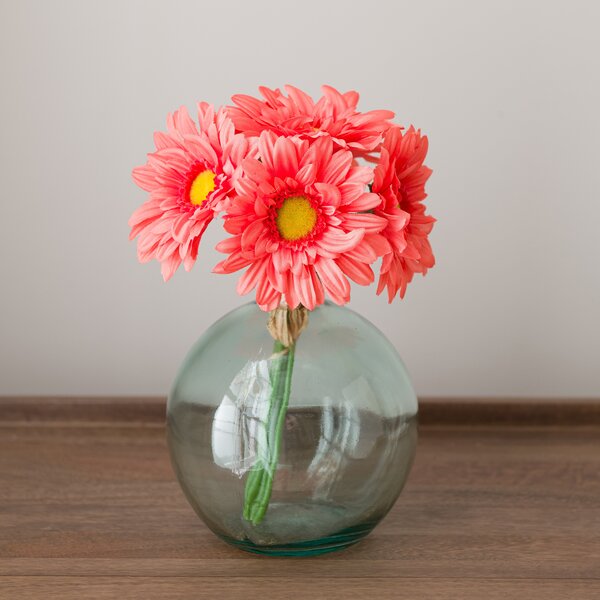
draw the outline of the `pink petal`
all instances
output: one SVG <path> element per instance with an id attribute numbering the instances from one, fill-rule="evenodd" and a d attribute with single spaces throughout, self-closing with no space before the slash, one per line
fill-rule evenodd
<path id="1" fill-rule="evenodd" d="M 292 254 L 289 248 L 282 247 L 276 252 L 272 254 L 273 264 L 276 270 L 280 273 L 287 271 L 291 268 L 293 260 L 292 258 Z"/>
<path id="2" fill-rule="evenodd" d="M 241 239 L 241 246 L 243 250 L 246 250 L 253 247 L 260 236 L 264 232 L 265 226 L 264 219 L 260 219 L 253 222 L 246 228 L 242 234 Z"/>
<path id="3" fill-rule="evenodd" d="M 341 230 L 330 226 L 316 243 L 319 248 L 338 254 L 351 250 L 358 245 L 364 236 L 364 230 L 356 230 L 345 233 Z"/>
<path id="4" fill-rule="evenodd" d="M 158 131 L 154 133 L 154 141 L 156 149 L 158 150 L 170 147 L 179 147 L 179 144 L 172 138 L 167 134 L 163 132 Z"/>
<path id="5" fill-rule="evenodd" d="M 191 118 L 186 107 L 182 106 L 177 112 L 176 110 L 173 116 L 175 128 L 183 135 L 188 134 L 197 135 L 198 131 L 196 126 L 194 122 Z"/>
<path id="6" fill-rule="evenodd" d="M 356 108 L 357 105 L 359 100 L 359 94 L 355 91 L 350 91 L 343 94 L 343 97 L 348 107 L 355 108 Z"/>
<path id="7" fill-rule="evenodd" d="M 323 181 L 334 185 L 342 182 L 352 165 L 353 157 L 351 152 L 343 150 L 335 152 L 326 166 L 321 175 Z"/>
<path id="8" fill-rule="evenodd" d="M 194 156 L 199 160 L 205 162 L 209 165 L 215 166 L 220 162 L 215 151 L 206 138 L 195 135 L 186 135 L 185 140 L 188 149 L 193 152 Z"/>
<path id="9" fill-rule="evenodd" d="M 175 252 L 161 262 L 161 273 L 165 282 L 169 280 L 173 275 L 181 263 L 181 259 L 178 252 Z"/>
<path id="10" fill-rule="evenodd" d="M 264 165 L 269 172 L 276 174 L 278 170 L 277 167 L 274 155 L 274 148 L 277 137 L 275 134 L 270 131 L 263 131 L 260 136 L 258 143 L 259 154 Z"/>
<path id="11" fill-rule="evenodd" d="M 317 190 L 320 194 L 322 198 L 324 204 L 326 204 L 335 207 L 339 206 L 342 198 L 339 188 L 337 186 L 326 183 L 315 183 L 314 185 Z"/>
<path id="12" fill-rule="evenodd" d="M 344 254 L 349 258 L 363 263 L 370 264 L 377 260 L 377 254 L 370 244 L 366 243 L 364 239 L 360 244 L 358 244 L 354 249 Z"/>
<path id="13" fill-rule="evenodd" d="M 303 112 L 307 114 L 311 114 L 313 110 L 314 106 L 314 102 L 312 98 L 307 94 L 301 90 L 295 87 L 287 84 L 284 88 L 288 95 L 295 103 L 298 108 Z"/>
<path id="14" fill-rule="evenodd" d="M 214 106 L 208 103 L 204 102 L 197 102 L 197 109 L 198 119 L 201 131 L 207 131 L 214 122 L 215 113 Z"/>
<path id="15" fill-rule="evenodd" d="M 193 266 L 197 258 L 198 252 L 199 243 L 201 238 L 197 236 L 191 243 L 187 253 L 183 258 L 184 269 L 189 272 Z"/>
<path id="16" fill-rule="evenodd" d="M 378 194 L 370 193 L 364 193 L 355 200 L 343 206 L 344 210 L 356 212 L 371 210 L 376 208 L 382 204 L 382 198 Z"/>
<path id="17" fill-rule="evenodd" d="M 241 235 L 234 235 L 234 236 L 226 238 L 217 243 L 215 249 L 220 252 L 228 254 L 240 249 L 241 241 Z"/>
<path id="18" fill-rule="evenodd" d="M 331 86 L 327 85 L 323 85 L 321 88 L 322 92 L 329 102 L 331 102 L 337 111 L 342 112 L 346 109 L 346 105 L 345 100 L 341 93 L 336 89 Z"/>
<path id="19" fill-rule="evenodd" d="M 285 276 L 275 268 L 273 260 L 274 254 L 271 260 L 268 265 L 267 272 L 267 276 L 272 285 L 276 290 L 280 291 L 284 291 L 286 286 L 286 276 Z"/>
<path id="20" fill-rule="evenodd" d="M 163 211 L 157 203 L 151 200 L 138 207 L 131 216 L 128 222 L 129 226 L 131 227 L 143 221 L 156 218 L 163 214 Z"/>
<path id="21" fill-rule="evenodd" d="M 296 151 L 296 147 L 290 138 L 279 137 L 275 142 L 274 151 L 274 159 L 277 170 L 277 175 L 282 178 L 295 176 L 298 170 L 298 159 Z"/>
<path id="22" fill-rule="evenodd" d="M 287 278 L 287 282 L 285 294 L 285 299 L 290 308 L 295 308 L 299 305 L 299 301 L 297 293 L 295 289 L 295 278 L 291 271 L 288 271 Z"/>
<path id="23" fill-rule="evenodd" d="M 256 300 L 261 309 L 266 310 L 270 310 L 276 307 L 280 300 L 281 294 L 278 290 L 274 289 L 269 280 L 268 277 L 262 277 L 258 282 L 256 294 Z M 265 267 L 267 266 L 267 261 L 264 261 Z"/>
<path id="24" fill-rule="evenodd" d="M 145 246 L 138 242 L 137 252 L 137 256 L 140 263 L 146 263 L 155 258 L 157 248 L 159 243 L 158 239 L 154 238 L 153 240 L 149 238 Z"/>
<path id="25" fill-rule="evenodd" d="M 232 273 L 241 269 L 251 264 L 253 262 L 239 253 L 232 254 L 226 259 L 218 263 L 213 269 L 213 273 L 223 274 L 227 274 Z"/>
<path id="26" fill-rule="evenodd" d="M 145 165 L 134 168 L 132 172 L 132 177 L 134 181 L 138 186 L 146 191 L 150 192 L 157 186 L 156 182 L 155 173 L 154 169 Z"/>
<path id="27" fill-rule="evenodd" d="M 251 96 L 242 94 L 237 94 L 232 96 L 232 100 L 236 106 L 240 107 L 244 111 L 249 114 L 259 114 L 261 110 L 262 105 L 261 101 Z"/>
<path id="28" fill-rule="evenodd" d="M 388 241 L 380 234 L 367 234 L 365 236 L 364 243 L 368 244 L 376 253 L 379 257 L 391 251 L 391 247 Z"/>
<path id="29" fill-rule="evenodd" d="M 279 102 L 282 95 L 279 89 L 272 90 L 264 86 L 259 86 L 259 91 L 267 101 L 272 105 L 276 106 Z"/>
<path id="30" fill-rule="evenodd" d="M 190 231 L 192 226 L 193 222 L 190 217 L 190 213 L 183 213 L 172 221 L 171 230 L 173 237 L 176 241 L 182 244 L 187 240 Z"/>
<path id="31" fill-rule="evenodd" d="M 348 302 L 350 298 L 350 284 L 340 268 L 333 259 L 320 257 L 315 264 L 314 267 L 327 292 L 333 301 L 338 304 L 344 304 Z"/>
<path id="32" fill-rule="evenodd" d="M 313 280 L 305 266 L 300 276 L 296 281 L 296 288 L 298 291 L 298 296 L 301 303 L 310 310 L 313 310 L 316 304 L 317 295 L 314 287 Z"/>
<path id="33" fill-rule="evenodd" d="M 346 256 L 340 256 L 336 261 L 338 265 L 344 273 L 359 285 L 370 285 L 374 280 L 374 275 L 370 266 L 364 263 L 350 258 Z"/>
<path id="34" fill-rule="evenodd" d="M 354 126 L 359 127 L 367 125 L 371 123 L 375 123 L 379 122 L 388 121 L 394 118 L 395 114 L 394 112 L 386 110 L 373 110 L 357 115 L 353 118 L 352 122 Z"/>
<path id="35" fill-rule="evenodd" d="M 312 282 L 313 287 L 315 291 L 315 305 L 317 306 L 323 304 L 325 299 L 325 292 L 322 283 L 319 278 L 314 267 L 315 266 L 310 265 L 308 269 Z"/>
<path id="36" fill-rule="evenodd" d="M 255 159 L 245 159 L 242 163 L 243 170 L 250 178 L 257 182 L 261 181 L 267 177 L 267 171 L 263 163 Z M 245 191 L 243 187 L 240 190 L 242 194 Z M 243 180 L 239 182 L 243 184 Z M 253 187 L 250 191 L 253 191 Z"/>
<path id="37" fill-rule="evenodd" d="M 367 232 L 372 233 L 377 233 L 383 230 L 388 223 L 387 219 L 371 213 L 347 213 L 342 216 L 342 221 L 346 229 L 363 229 Z"/>
<path id="38" fill-rule="evenodd" d="M 266 274 L 267 263 L 267 259 L 253 262 L 240 278 L 237 285 L 237 294 L 244 295 L 250 292 Z"/>
<path id="39" fill-rule="evenodd" d="M 333 143 L 330 136 L 323 136 L 318 138 L 311 144 L 306 152 L 302 156 L 300 163 L 300 167 L 310 164 L 314 165 L 317 179 L 322 181 L 323 177 L 321 173 L 321 165 L 325 157 L 331 156 L 333 147 Z"/>
<path id="40" fill-rule="evenodd" d="M 314 183 L 316 174 L 316 169 L 314 164 L 307 164 L 300 169 L 295 176 L 296 181 L 302 185 L 302 186 L 307 187 Z"/>
<path id="41" fill-rule="evenodd" d="M 260 301 L 257 295 L 257 303 L 261 309 L 266 312 L 270 312 L 279 306 L 281 299 L 282 294 L 275 290 L 271 289 L 268 294 L 262 294 Z"/>

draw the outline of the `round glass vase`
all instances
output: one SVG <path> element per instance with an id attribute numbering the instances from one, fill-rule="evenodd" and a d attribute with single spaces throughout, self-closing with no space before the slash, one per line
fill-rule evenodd
<path id="1" fill-rule="evenodd" d="M 251 302 L 229 313 L 208 329 L 188 353 L 172 387 L 167 406 L 167 433 L 172 462 L 181 487 L 196 513 L 219 538 L 243 550 L 270 555 L 314 555 L 347 547 L 367 535 L 390 510 L 404 486 L 414 458 L 417 436 L 417 400 L 404 366 L 394 347 L 376 327 L 353 311 L 327 303 L 308 313 L 308 323 L 297 339 L 291 354 L 272 338 L 267 327 L 268 315 Z"/>

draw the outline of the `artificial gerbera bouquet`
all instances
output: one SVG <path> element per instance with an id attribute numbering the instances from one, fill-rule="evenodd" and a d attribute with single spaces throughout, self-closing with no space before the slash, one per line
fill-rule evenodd
<path id="1" fill-rule="evenodd" d="M 198 103 L 197 123 L 183 107 L 167 117 L 167 131 L 154 133 L 155 151 L 149 154 L 145 165 L 133 169 L 133 179 L 150 197 L 130 218 L 131 238 L 137 237 L 139 261 L 159 260 L 164 280 L 168 280 L 182 263 L 188 272 L 197 259 L 202 235 L 215 216 L 222 216 L 226 235 L 216 248 L 228 256 L 214 267 L 215 273 L 231 273 L 245 269 L 236 288 L 241 295 L 256 290 L 256 301 L 262 310 L 271 312 L 268 324 L 274 343 L 267 429 L 269 435 L 246 482 L 244 518 L 258 524 L 267 511 L 278 455 L 281 428 L 290 394 L 295 344 L 308 319 L 308 312 L 329 298 L 340 306 L 350 301 L 350 280 L 365 286 L 375 282 L 374 264 L 380 258 L 377 295 L 387 288 L 389 301 L 403 296 L 415 273 L 425 274 L 435 263 L 428 237 L 435 220 L 424 212 L 425 184 L 432 171 L 424 165 L 428 142 L 418 129 L 393 124 L 394 113 L 383 109 L 359 113 L 357 92 L 342 93 L 326 85 L 318 102 L 294 86 L 285 86 L 285 92 L 260 87 L 262 99 L 244 95 L 233 95 L 233 105 L 216 109 L 205 102 Z"/>

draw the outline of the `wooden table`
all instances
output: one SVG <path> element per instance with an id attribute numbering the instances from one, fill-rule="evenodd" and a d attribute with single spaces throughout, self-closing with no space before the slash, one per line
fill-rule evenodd
<path id="1" fill-rule="evenodd" d="M 345 551 L 310 559 L 272 559 L 246 554 L 221 543 L 195 516 L 174 480 L 165 443 L 162 400 L 0 399 L 0 599 L 36 599 L 131 598 L 176 600 L 182 598 L 313 598 L 538 599 L 600 598 L 600 404 L 580 402 L 423 402 L 418 457 L 404 493 L 388 517 L 366 540 Z"/>

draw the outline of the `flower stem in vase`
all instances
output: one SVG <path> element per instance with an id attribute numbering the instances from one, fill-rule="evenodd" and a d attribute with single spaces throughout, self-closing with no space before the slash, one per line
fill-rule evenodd
<path id="1" fill-rule="evenodd" d="M 257 450 L 258 460 L 246 479 L 243 515 L 246 520 L 256 525 L 262 522 L 268 508 L 272 492 L 273 482 L 278 463 L 282 432 L 290 396 L 293 370 L 296 340 L 306 325 L 308 312 L 303 306 L 292 310 L 284 305 L 271 312 L 268 329 L 275 340 L 270 371 L 271 391 L 265 425 L 265 436 L 257 438 L 258 446 Z"/>

